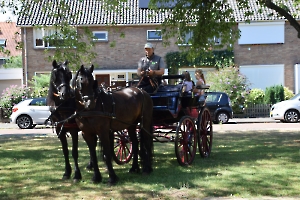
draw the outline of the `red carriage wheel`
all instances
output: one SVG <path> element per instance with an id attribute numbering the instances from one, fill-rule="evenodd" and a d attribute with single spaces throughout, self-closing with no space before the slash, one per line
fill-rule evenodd
<path id="1" fill-rule="evenodd" d="M 115 132 L 114 135 L 114 142 L 113 149 L 114 153 L 113 154 L 113 158 L 116 163 L 120 165 L 130 162 L 130 161 L 132 157 L 132 143 L 130 140 L 127 130 L 126 129 L 124 130 Z"/>
<path id="2" fill-rule="evenodd" d="M 201 157 L 206 158 L 210 155 L 212 147 L 213 133 L 212 121 L 210 113 L 208 109 L 204 107 L 201 111 L 198 117 L 197 128 L 198 126 L 198 142 L 199 150 Z"/>
<path id="3" fill-rule="evenodd" d="M 185 116 L 181 118 L 176 130 L 175 145 L 175 151 L 178 163 L 182 166 L 190 165 L 193 161 L 195 157 L 196 153 L 197 145 L 197 132 L 195 126 L 194 121 L 191 117 L 187 116 Z"/>

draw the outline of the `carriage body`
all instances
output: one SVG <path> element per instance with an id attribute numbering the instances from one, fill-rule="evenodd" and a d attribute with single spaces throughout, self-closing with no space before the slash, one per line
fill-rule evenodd
<path id="1" fill-rule="evenodd" d="M 195 96 L 191 93 L 186 93 L 182 91 L 182 85 L 167 85 L 159 88 L 157 92 L 151 95 L 153 102 L 153 120 L 155 125 L 174 123 L 179 122 L 180 118 L 187 115 L 195 119 L 198 119 L 199 109 L 205 106 L 206 96 Z"/>
<path id="2" fill-rule="evenodd" d="M 150 94 L 153 102 L 153 133 L 154 141 L 159 142 L 175 142 L 175 151 L 178 163 L 183 166 L 192 164 L 195 157 L 197 146 L 201 157 L 206 158 L 210 155 L 212 146 L 213 131 L 212 126 L 212 121 L 209 110 L 205 106 L 206 94 L 199 96 L 184 92 L 183 91 L 184 86 L 179 84 L 180 85 L 168 85 L 160 86 L 156 92 L 157 93 Z M 131 157 L 130 147 L 129 143 L 130 139 L 125 131 L 115 133 L 115 151 L 116 155 L 113 159 L 119 164 L 124 164 L 130 161 Z M 163 79 L 175 79 L 184 78 L 180 75 L 171 75 L 167 76 L 163 76 Z M 209 86 L 205 85 L 196 88 L 205 90 L 209 89 Z M 137 132 L 139 131 L 140 127 L 138 127 Z"/>

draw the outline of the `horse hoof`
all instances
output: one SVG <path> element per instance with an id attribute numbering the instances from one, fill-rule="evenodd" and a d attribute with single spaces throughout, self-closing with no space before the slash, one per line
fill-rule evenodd
<path id="1" fill-rule="evenodd" d="M 79 183 L 81 180 L 82 179 L 73 179 L 73 183 Z"/>
<path id="2" fill-rule="evenodd" d="M 94 179 L 93 177 L 92 181 L 94 184 L 98 184 L 102 182 L 102 178 L 98 179 Z"/>
<path id="3" fill-rule="evenodd" d="M 118 181 L 118 177 L 113 178 L 115 179 L 109 178 L 109 179 L 107 183 L 108 186 L 112 186 L 116 185 Z"/>
<path id="4" fill-rule="evenodd" d="M 86 170 L 92 171 L 93 170 L 93 166 L 89 164 L 89 165 L 86 166 Z"/>
<path id="5" fill-rule="evenodd" d="M 140 171 L 140 169 L 139 168 L 135 169 L 131 168 L 129 171 L 129 173 L 139 173 Z"/>
<path id="6" fill-rule="evenodd" d="M 62 178 L 62 180 L 66 180 L 70 179 L 70 176 L 67 176 L 65 174 Z"/>
<path id="7" fill-rule="evenodd" d="M 148 169 L 144 169 L 142 173 L 144 175 L 150 175 L 150 173 L 154 170 L 151 168 L 146 168 Z"/>

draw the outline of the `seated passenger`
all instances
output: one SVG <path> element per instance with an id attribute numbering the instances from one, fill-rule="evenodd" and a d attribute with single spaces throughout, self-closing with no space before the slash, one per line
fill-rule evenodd
<path id="1" fill-rule="evenodd" d="M 204 94 L 204 90 L 202 89 L 198 89 L 196 88 L 199 85 L 205 85 L 206 83 L 203 73 L 202 69 L 196 69 L 195 72 L 195 78 L 197 79 L 196 84 L 196 86 L 193 90 L 193 91 L 195 95 L 196 96 L 200 96 Z"/>
<path id="2" fill-rule="evenodd" d="M 183 92 L 190 93 L 193 91 L 194 87 L 194 82 L 191 80 L 190 73 L 186 71 L 182 74 L 184 75 L 184 80 L 182 84 L 183 84 Z"/>

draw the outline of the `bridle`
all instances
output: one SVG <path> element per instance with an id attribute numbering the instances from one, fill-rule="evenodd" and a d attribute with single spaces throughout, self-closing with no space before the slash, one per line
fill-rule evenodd
<path id="1" fill-rule="evenodd" d="M 59 70 L 57 69 L 62 68 L 61 66 L 58 68 L 53 69 L 52 74 L 52 78 L 51 82 L 54 88 L 56 89 L 57 93 L 53 92 L 53 95 L 57 97 L 60 97 L 61 93 L 62 92 L 60 92 L 63 87 L 67 87 L 69 86 L 70 88 L 69 84 L 65 83 L 65 80 L 62 80 L 62 83 L 59 85 L 58 86 L 55 82 L 56 78 L 56 74 L 55 73 Z M 64 72 L 66 69 L 64 66 L 63 68 Z M 71 72 L 66 72 L 69 73 Z"/>
<path id="2" fill-rule="evenodd" d="M 82 92 L 82 81 L 83 79 L 81 73 L 78 71 L 75 78 L 75 83 L 73 83 L 73 87 L 75 85 L 74 89 L 78 91 L 78 94 L 81 100 L 77 100 L 80 104 L 84 106 L 85 108 L 89 106 L 91 102 L 96 102 L 98 97 L 98 93 L 93 89 L 93 94 L 89 95 L 83 95 Z M 94 79 L 91 80 L 94 81 Z M 88 77 L 87 79 L 89 79 Z M 90 79 L 89 81 L 91 81 Z"/>

